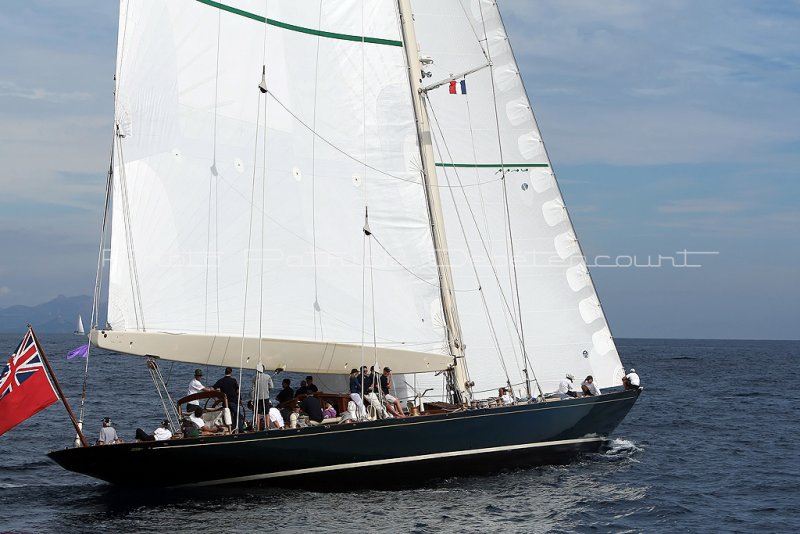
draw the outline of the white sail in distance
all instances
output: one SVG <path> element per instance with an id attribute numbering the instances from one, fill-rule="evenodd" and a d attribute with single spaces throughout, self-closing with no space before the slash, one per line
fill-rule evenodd
<path id="1" fill-rule="evenodd" d="M 73 334 L 80 335 L 84 335 L 85 333 L 84 327 L 81 315 L 79 313 L 76 325 L 76 329 Z"/>
<path id="2" fill-rule="evenodd" d="M 422 84 L 446 83 L 427 91 L 427 103 L 437 160 L 437 172 L 447 232 L 447 240 L 469 370 L 477 398 L 497 395 L 498 388 L 510 382 L 517 393 L 525 384 L 526 352 L 543 391 L 553 391 L 568 372 L 580 379 L 591 374 L 602 388 L 621 384 L 621 363 L 541 138 L 496 2 L 484 0 L 413 0 L 415 27 L 421 54 L 434 62 L 425 68 L 431 74 Z M 416 390 L 434 386 L 443 397 L 442 379 L 416 377 Z"/>
<path id="3" fill-rule="evenodd" d="M 150 1 L 121 1 L 117 72 L 112 234 L 108 319 L 112 330 L 93 334 L 94 342 L 115 350 L 207 364 L 255 367 L 260 359 L 270 369 L 284 364 L 288 370 L 345 373 L 365 360 L 407 371 L 443 370 L 451 361 L 441 317 L 437 271 L 419 166 L 419 155 L 396 5 L 394 0 L 298 3 L 192 0 Z M 364 226 L 367 207 L 372 238 L 365 240 Z M 268 94 L 258 91 L 263 71 Z"/>

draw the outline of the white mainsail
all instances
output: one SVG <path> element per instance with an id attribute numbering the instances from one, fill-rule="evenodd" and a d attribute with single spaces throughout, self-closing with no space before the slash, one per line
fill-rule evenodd
<path id="1" fill-rule="evenodd" d="M 422 180 L 420 154 L 396 0 L 297 3 L 195 0 L 157 2 L 121 1 L 117 73 L 112 235 L 108 318 L 113 330 L 93 333 L 94 342 L 119 351 L 217 365 L 284 367 L 298 371 L 342 373 L 375 360 L 401 374 L 445 369 L 452 362 L 440 299 L 441 290 Z M 552 390 L 565 373 L 594 376 L 601 387 L 620 384 L 621 363 L 555 179 L 495 2 L 484 0 L 414 0 L 414 28 L 421 53 L 434 61 L 423 83 L 445 82 L 426 94 L 456 307 L 476 397 L 491 395 L 509 382 L 518 390 L 534 376 L 543 390 Z M 402 378 L 417 391 L 434 386 L 434 396 L 446 397 L 442 378 L 419 374 Z M 257 90 L 263 71 L 267 95 Z M 368 209 L 370 239 L 363 232 Z"/>
<path id="2" fill-rule="evenodd" d="M 524 346 L 543 391 L 552 391 L 568 371 L 580 379 L 591 373 L 602 388 L 621 384 L 622 369 L 620 360 L 560 193 L 495 1 L 483 0 L 413 0 L 415 26 L 421 54 L 433 60 L 426 83 L 449 82 L 427 92 L 428 109 L 437 155 L 437 168 L 447 232 L 447 239 L 470 375 L 475 384 L 475 397 L 496 395 L 497 388 L 512 382 L 515 390 L 524 389 L 526 361 L 521 342 L 524 333 Z M 442 379 L 417 376 L 415 390 L 433 387 L 443 397 Z M 450 93 L 450 79 L 456 82 L 454 95 Z"/>
<path id="3" fill-rule="evenodd" d="M 116 96 L 117 139 L 114 157 L 112 236 L 108 318 L 112 331 L 93 335 L 95 343 L 125 352 L 217 365 L 286 363 L 289 370 L 343 373 L 363 359 L 407 371 L 444 369 L 451 361 L 441 317 L 437 271 L 419 168 L 419 154 L 395 0 L 296 3 L 193 0 L 163 2 L 121 1 Z M 366 241 L 363 230 L 367 207 L 372 241 Z M 263 67 L 268 94 L 258 92 Z"/>

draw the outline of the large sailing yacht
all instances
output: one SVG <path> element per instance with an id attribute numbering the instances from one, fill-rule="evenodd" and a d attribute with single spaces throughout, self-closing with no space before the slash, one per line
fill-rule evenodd
<path id="1" fill-rule="evenodd" d="M 153 468 L 169 474 L 158 481 L 173 486 L 250 482 L 305 483 L 356 476 L 364 469 L 380 470 L 399 482 L 478 471 L 557 461 L 601 446 L 632 407 L 641 390 L 621 390 L 623 368 L 557 184 L 496 3 L 488 0 L 365 0 L 301 2 L 225 0 L 121 0 L 117 57 L 114 150 L 107 191 L 112 223 L 107 325 L 98 327 L 95 312 L 90 338 L 93 345 L 121 353 L 206 365 L 311 373 L 322 390 L 346 392 L 350 368 L 389 366 L 395 374 L 395 396 L 414 404 L 414 417 L 54 451 L 49 455 L 66 468 L 118 484 L 151 485 Z M 566 375 L 592 375 L 605 394 L 564 400 L 546 399 Z M 512 405 L 496 403 L 499 387 L 513 392 Z M 171 469 L 191 461 L 204 470 Z M 98 272 L 95 302 L 100 301 L 102 275 Z"/>

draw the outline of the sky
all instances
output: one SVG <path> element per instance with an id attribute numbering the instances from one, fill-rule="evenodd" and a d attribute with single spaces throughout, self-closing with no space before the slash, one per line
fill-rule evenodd
<path id="1" fill-rule="evenodd" d="M 500 0 L 500 5 L 533 108 L 585 254 L 615 337 L 778 339 L 800 339 L 800 74 L 800 0 L 705 0 L 701 3 L 679 0 Z M 38 304 L 56 296 L 92 293 L 106 172 L 110 154 L 117 13 L 116 1 L 5 1 L 0 17 L 0 218 L 0 307 Z"/>

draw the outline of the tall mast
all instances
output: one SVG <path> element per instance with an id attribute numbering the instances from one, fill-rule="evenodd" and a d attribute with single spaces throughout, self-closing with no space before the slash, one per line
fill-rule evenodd
<path id="1" fill-rule="evenodd" d="M 453 369 L 456 391 L 452 391 L 454 400 L 468 401 L 471 393 L 466 385 L 469 380 L 466 369 L 460 324 L 457 312 L 440 198 L 431 135 L 427 113 L 423 101 L 421 65 L 410 0 L 398 0 L 398 5 L 409 75 L 422 168 L 423 182 L 425 186 L 426 197 L 439 278 L 441 298 L 450 351 L 456 361 Z"/>

